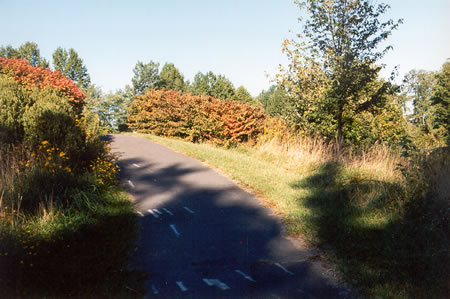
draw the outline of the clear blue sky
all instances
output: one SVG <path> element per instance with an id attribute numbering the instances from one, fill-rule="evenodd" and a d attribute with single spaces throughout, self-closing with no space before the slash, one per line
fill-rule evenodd
<path id="1" fill-rule="evenodd" d="M 243 85 L 255 96 L 271 85 L 265 74 L 273 76 L 277 71 L 279 65 L 287 62 L 281 51 L 282 40 L 294 36 L 288 31 L 299 32 L 301 27 L 297 21 L 300 11 L 292 0 L 135 0 L 50 1 L 0 0 L 1 26 L 0 45 L 18 47 L 27 41 L 34 41 L 40 46 L 41 55 L 50 60 L 53 52 L 58 46 L 75 49 L 84 61 L 91 76 L 92 82 L 106 91 L 122 88 L 131 81 L 133 67 L 138 60 L 145 62 L 152 60 L 159 63 L 172 62 L 191 81 L 198 71 L 222 74 L 229 78 L 236 87 Z M 395 48 L 384 59 L 389 71 L 396 65 L 400 65 L 400 76 L 412 69 L 438 70 L 450 55 L 450 0 L 385 0 L 392 7 L 387 16 L 395 19 L 404 18 L 404 23 L 388 40 Z"/>

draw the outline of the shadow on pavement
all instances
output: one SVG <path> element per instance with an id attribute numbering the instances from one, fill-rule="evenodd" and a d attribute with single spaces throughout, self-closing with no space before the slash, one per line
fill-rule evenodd
<path id="1" fill-rule="evenodd" d="M 135 268 L 150 272 L 147 288 L 149 294 L 160 294 L 169 298 L 218 298 L 222 297 L 263 298 L 274 296 L 278 298 L 337 298 L 348 295 L 347 291 L 336 283 L 330 275 L 324 275 L 324 268 L 310 261 L 318 254 L 314 249 L 300 248 L 283 236 L 283 228 L 280 220 L 264 207 L 250 194 L 241 189 L 237 185 L 198 163 L 198 167 L 185 167 L 178 163 L 166 165 L 163 167 L 135 158 L 120 160 L 122 180 L 133 197 L 136 210 L 142 213 L 140 219 L 140 235 L 133 261 Z M 225 290 L 207 284 L 204 279 L 218 279 L 230 288 Z M 183 292 L 176 282 L 182 282 L 189 289 Z"/>

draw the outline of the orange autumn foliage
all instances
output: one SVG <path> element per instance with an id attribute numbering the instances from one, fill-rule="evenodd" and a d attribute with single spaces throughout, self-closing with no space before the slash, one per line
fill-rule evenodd
<path id="1" fill-rule="evenodd" d="M 84 92 L 71 80 L 67 78 L 59 71 L 53 71 L 48 68 L 40 67 L 35 67 L 29 64 L 27 60 L 12 58 L 8 58 L 0 57 L 0 73 L 12 78 L 21 84 L 25 89 L 38 88 L 41 90 L 48 88 L 58 91 L 61 95 L 66 97 L 76 113 L 80 114 L 84 105 L 85 96 Z"/>
<path id="2" fill-rule="evenodd" d="M 263 129 L 266 116 L 261 108 L 242 103 L 238 101 L 221 100 L 207 96 L 195 96 L 191 94 L 182 94 L 176 91 L 148 90 L 146 94 L 140 96 L 131 103 L 129 114 L 129 127 L 137 132 L 154 134 L 158 135 L 179 137 L 194 142 L 210 141 L 216 144 L 228 146 L 240 143 L 254 143 Z"/>

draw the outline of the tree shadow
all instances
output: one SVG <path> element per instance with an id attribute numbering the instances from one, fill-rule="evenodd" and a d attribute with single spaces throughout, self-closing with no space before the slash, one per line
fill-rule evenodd
<path id="1" fill-rule="evenodd" d="M 122 296 L 126 298 L 140 297 L 145 293 L 143 283 L 146 277 L 144 273 L 128 268 L 128 258 L 136 239 L 137 222 L 135 214 L 130 210 L 130 203 L 125 201 L 106 200 L 103 205 L 96 205 L 96 209 L 84 214 L 73 215 L 70 219 L 73 223 L 62 225 L 48 235 L 42 234 L 36 235 L 25 232 L 16 235 L 14 239 L 10 239 L 5 248 L 0 247 L 1 252 L 9 251 L 9 256 L 0 256 L 0 286 L 3 298 L 42 298 L 46 297 L 57 298 L 73 297 L 88 298 L 110 297 Z"/>
<path id="2" fill-rule="evenodd" d="M 436 278 L 448 272 L 437 262 L 437 254 L 442 261 L 449 260 L 445 253 L 438 253 L 443 244 L 430 248 L 433 237 L 424 233 L 426 229 L 420 215 L 413 215 L 407 211 L 418 210 L 412 207 L 418 202 L 414 199 L 404 205 L 403 212 L 395 208 L 396 202 L 405 200 L 401 187 L 395 184 L 377 181 L 368 181 L 344 183 L 342 179 L 343 167 L 339 162 L 327 162 L 313 175 L 292 184 L 292 188 L 300 188 L 308 190 L 310 194 L 306 199 L 302 199 L 307 207 L 311 210 L 311 214 L 305 220 L 310 224 L 312 240 L 319 246 L 327 250 L 335 258 L 344 274 L 350 282 L 361 289 L 362 294 L 370 296 L 372 290 L 387 288 L 394 294 L 401 294 L 408 297 L 416 297 L 439 296 L 445 293 L 446 287 L 435 288 Z M 360 200 L 352 196 L 355 189 L 368 190 L 372 188 L 379 188 L 385 191 L 372 200 L 369 204 L 362 204 Z M 383 215 L 378 222 L 375 218 L 368 222 L 368 218 Z M 437 293 L 429 293 L 432 288 Z M 403 289 L 405 285 L 409 286 L 407 290 Z"/>
<path id="3" fill-rule="evenodd" d="M 148 271 L 147 292 L 151 295 L 155 287 L 162 296 L 169 298 L 178 298 L 181 293 L 175 282 L 182 281 L 193 291 L 183 293 L 183 298 L 211 298 L 232 297 L 259 298 L 274 294 L 283 298 L 305 297 L 330 298 L 337 298 L 350 292 L 329 276 L 323 275 L 324 269 L 311 259 L 318 254 L 315 249 L 302 248 L 284 236 L 282 223 L 271 211 L 263 207 L 258 200 L 229 180 L 217 174 L 197 161 L 188 164 L 178 162 L 161 165 L 133 157 L 120 160 L 123 184 L 132 196 L 136 209 L 144 216 L 139 218 L 140 235 L 133 258 L 133 267 L 140 270 Z M 203 279 L 219 279 L 232 287 L 225 292 L 207 285 Z M 256 283 L 242 277 L 236 269 L 252 277 Z M 291 275 L 276 265 L 278 262 L 296 275 Z"/>

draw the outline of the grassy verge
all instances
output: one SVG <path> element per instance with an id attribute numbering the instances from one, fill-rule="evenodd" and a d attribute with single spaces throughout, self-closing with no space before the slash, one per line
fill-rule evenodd
<path id="1" fill-rule="evenodd" d="M 78 190 L 71 195 L 76 198 L 70 208 L 63 209 L 52 207 L 51 203 L 36 216 L 10 213 L 17 223 L 13 226 L 1 222 L 0 231 L 0 287 L 5 298 L 26 297 L 47 298 L 68 296 L 88 298 L 109 297 L 139 297 L 142 292 L 142 287 L 137 285 L 138 277 L 128 269 L 129 253 L 135 241 L 137 228 L 136 218 L 127 196 L 116 187 L 111 187 L 106 190 L 96 191 L 86 191 Z"/>
<path id="2" fill-rule="evenodd" d="M 115 158 L 102 143 L 98 143 L 98 147 L 105 150 L 90 165 L 90 171 L 79 167 L 74 170 L 67 165 L 66 153 L 55 147 L 50 147 L 45 140 L 37 151 L 18 146 L 0 145 L 1 158 L 0 163 L 0 286 L 2 298 L 60 298 L 69 297 L 92 298 L 106 297 L 123 298 L 138 297 L 143 294 L 139 279 L 139 274 L 128 269 L 129 255 L 135 243 L 137 231 L 137 219 L 127 195 L 117 188 Z"/>
<path id="3" fill-rule="evenodd" d="M 325 145 L 310 139 L 298 140 L 294 143 L 280 145 L 273 141 L 262 142 L 254 147 L 221 148 L 206 144 L 195 144 L 183 141 L 146 135 L 140 135 L 165 145 L 212 165 L 259 195 L 266 205 L 274 209 L 283 218 L 288 234 L 303 237 L 311 243 L 324 249 L 330 259 L 336 263 L 347 280 L 359 290 L 362 296 L 390 298 L 443 298 L 447 295 L 448 233 L 447 209 L 445 205 L 437 204 L 422 177 L 410 169 L 402 169 L 410 174 L 403 176 L 396 166 L 400 161 L 399 156 L 379 146 L 356 156 L 347 153 L 345 158 L 336 159 Z M 445 164 L 447 152 L 436 159 Z"/>

